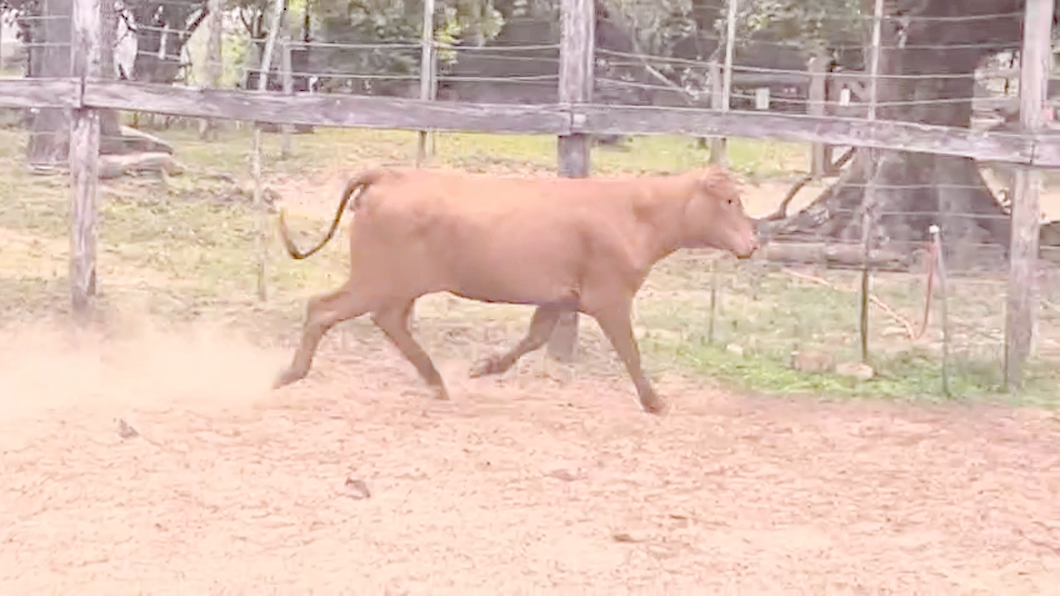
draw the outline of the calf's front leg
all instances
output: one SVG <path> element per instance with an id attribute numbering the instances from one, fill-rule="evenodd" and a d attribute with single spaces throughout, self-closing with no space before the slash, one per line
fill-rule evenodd
<path id="1" fill-rule="evenodd" d="M 641 367 L 641 358 L 630 321 L 631 299 L 619 300 L 615 299 L 586 312 L 596 320 L 623 362 L 635 386 L 643 410 L 648 413 L 659 415 L 665 414 L 668 410 L 668 404 L 658 396 Z"/>
<path id="2" fill-rule="evenodd" d="M 422 380 L 427 384 L 435 397 L 440 400 L 448 400 L 449 396 L 444 381 L 427 353 L 411 334 L 409 327 L 409 322 L 414 300 L 410 300 L 402 304 L 396 303 L 372 314 L 372 319 L 375 324 L 410 363 L 414 366 Z"/>

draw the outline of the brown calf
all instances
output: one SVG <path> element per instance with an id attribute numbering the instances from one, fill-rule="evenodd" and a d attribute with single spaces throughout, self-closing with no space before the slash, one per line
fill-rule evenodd
<path id="1" fill-rule="evenodd" d="M 280 231 L 290 256 L 302 260 L 317 251 L 331 238 L 352 195 L 354 216 L 350 230 L 350 277 L 339 290 L 310 298 L 302 339 L 289 367 L 275 380 L 276 388 L 306 377 L 321 337 L 338 322 L 367 314 L 417 370 L 439 399 L 449 399 L 444 383 L 428 355 L 410 334 L 407 321 L 417 297 L 441 291 L 484 302 L 536 305 L 527 335 L 511 349 L 475 364 L 471 377 L 503 373 L 525 354 L 545 345 L 563 311 L 579 311 L 594 318 L 618 353 L 634 383 L 644 411 L 661 414 L 666 408 L 643 372 L 630 320 L 632 300 L 656 262 L 679 248 L 710 247 L 729 251 L 745 259 L 759 247 L 754 222 L 745 214 L 734 179 L 723 169 L 709 167 L 676 175 L 618 179 L 525 179 L 409 169 L 375 169 L 362 172 L 348 182 L 329 232 L 318 246 L 304 254 L 293 245 L 281 210 Z"/>

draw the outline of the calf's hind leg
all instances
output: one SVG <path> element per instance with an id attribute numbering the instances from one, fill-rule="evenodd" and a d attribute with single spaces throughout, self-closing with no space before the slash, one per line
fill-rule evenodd
<path id="1" fill-rule="evenodd" d="M 471 378 L 504 373 L 520 358 L 524 355 L 540 348 L 547 342 L 558 321 L 563 310 L 555 307 L 539 306 L 534 313 L 526 336 L 508 352 L 483 359 L 474 366 L 469 374 Z"/>
<path id="2" fill-rule="evenodd" d="M 408 326 L 410 313 L 415 300 L 411 300 L 403 304 L 389 305 L 384 309 L 376 311 L 372 316 L 373 321 L 409 362 L 413 364 L 420 376 L 434 392 L 436 398 L 442 400 L 449 400 L 448 394 L 442 378 L 429 356 L 411 334 Z"/>
<path id="3" fill-rule="evenodd" d="M 366 313 L 367 309 L 353 287 L 349 283 L 336 291 L 311 297 L 308 303 L 301 341 L 288 368 L 281 373 L 273 384 L 275 389 L 302 379 L 308 374 L 319 343 L 328 330 L 340 322 L 357 317 Z"/>

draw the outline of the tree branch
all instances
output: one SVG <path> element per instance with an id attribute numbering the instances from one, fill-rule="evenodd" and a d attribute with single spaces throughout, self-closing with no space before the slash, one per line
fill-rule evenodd
<path id="1" fill-rule="evenodd" d="M 185 26 L 185 30 L 181 34 L 181 38 L 182 42 L 186 42 L 188 38 L 193 35 L 196 30 L 209 15 L 209 11 L 208 7 L 204 7 L 199 13 L 197 17 L 189 24 Z"/>
<path id="2" fill-rule="evenodd" d="M 628 28 L 623 27 L 630 42 L 631 48 L 647 73 L 668 87 L 676 91 L 689 106 L 696 106 L 688 91 L 672 81 L 650 64 L 647 57 L 643 52 L 637 39 L 635 34 L 630 34 Z M 625 15 L 627 21 L 631 20 L 628 15 Z"/>

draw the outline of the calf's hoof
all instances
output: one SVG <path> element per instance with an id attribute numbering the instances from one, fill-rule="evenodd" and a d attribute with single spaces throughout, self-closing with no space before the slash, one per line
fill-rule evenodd
<path id="1" fill-rule="evenodd" d="M 469 373 L 469 378 L 477 378 L 485 376 L 495 375 L 500 373 L 504 370 L 501 365 L 500 359 L 496 357 L 489 357 L 481 360 L 473 365 Z"/>
<path id="2" fill-rule="evenodd" d="M 271 388 L 277 389 L 303 379 L 306 376 L 305 373 L 299 373 L 290 369 L 286 369 L 276 377 Z"/>
<path id="3" fill-rule="evenodd" d="M 669 411 L 669 405 L 666 401 L 656 397 L 652 399 L 644 401 L 641 401 L 642 410 L 646 413 L 661 416 L 666 415 Z"/>
<path id="4" fill-rule="evenodd" d="M 441 401 L 447 401 L 450 399 L 447 391 L 444 386 L 437 386 L 432 388 L 432 394 L 435 399 Z"/>

